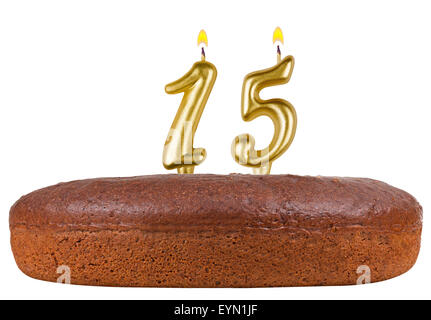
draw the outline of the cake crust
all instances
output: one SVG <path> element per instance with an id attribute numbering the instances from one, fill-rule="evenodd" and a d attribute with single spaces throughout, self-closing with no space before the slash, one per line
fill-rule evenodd
<path id="1" fill-rule="evenodd" d="M 57 282 L 59 266 L 69 266 L 71 275 L 71 283 L 88 285 L 172 287 L 239 287 L 337 285 L 355 284 L 359 279 L 358 267 L 365 266 L 370 269 L 370 282 L 385 280 L 404 273 L 413 266 L 419 253 L 422 224 L 422 208 L 410 194 L 379 181 L 359 178 L 316 177 L 285 175 L 178 175 L 174 174 L 119 178 L 99 178 L 62 183 L 32 192 L 16 202 L 10 210 L 10 224 L 12 249 L 19 268 L 30 277 Z"/>

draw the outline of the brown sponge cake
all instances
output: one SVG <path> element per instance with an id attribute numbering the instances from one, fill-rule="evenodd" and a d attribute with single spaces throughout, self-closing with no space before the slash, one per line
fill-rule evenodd
<path id="1" fill-rule="evenodd" d="M 120 178 L 101 178 L 62 183 L 32 192 L 16 202 L 10 210 L 10 224 L 12 249 L 18 266 L 25 274 L 38 279 L 56 281 L 60 275 L 57 268 L 63 265 L 69 267 L 71 284 L 119 286 L 178 287 L 243 287 L 341 285 L 356 284 L 363 270 L 368 269 L 371 283 L 401 275 L 413 266 L 419 253 L 422 224 L 422 208 L 411 195 L 384 183 L 370 179 L 281 175 L 179 175 L 175 174 Z"/>

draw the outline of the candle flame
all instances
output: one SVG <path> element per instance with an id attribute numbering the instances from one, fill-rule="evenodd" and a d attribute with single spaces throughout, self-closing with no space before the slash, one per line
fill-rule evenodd
<path id="1" fill-rule="evenodd" d="M 199 33 L 197 42 L 199 47 L 202 44 L 206 44 L 204 45 L 208 46 L 208 41 L 206 32 L 202 29 Z"/>
<path id="2" fill-rule="evenodd" d="M 275 31 L 274 29 L 273 37 L 273 41 L 274 45 L 278 40 L 281 44 L 284 44 L 284 39 L 282 31 L 280 27 L 276 27 Z"/>

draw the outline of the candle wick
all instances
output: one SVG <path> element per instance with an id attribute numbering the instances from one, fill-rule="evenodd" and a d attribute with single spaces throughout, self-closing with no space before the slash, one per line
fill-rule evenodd
<path id="1" fill-rule="evenodd" d="M 280 63 L 281 59 L 281 52 L 280 47 L 281 46 L 277 45 L 277 63 Z"/>
<path id="2" fill-rule="evenodd" d="M 201 49 L 201 57 L 203 61 L 205 60 L 206 56 L 205 51 L 203 46 Z"/>

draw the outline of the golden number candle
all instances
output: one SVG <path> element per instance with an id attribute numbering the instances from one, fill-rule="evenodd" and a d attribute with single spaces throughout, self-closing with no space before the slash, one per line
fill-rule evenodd
<path id="1" fill-rule="evenodd" d="M 216 79 L 217 73 L 216 67 L 212 64 L 206 61 L 204 48 L 202 46 L 201 61 L 196 62 L 188 72 L 181 78 L 165 86 L 165 91 L 169 94 L 174 94 L 185 93 L 179 107 L 164 147 L 163 158 L 163 164 L 166 169 L 177 169 L 178 173 L 194 173 L 194 167 L 205 161 L 206 156 L 206 152 L 204 148 L 193 148 L 193 138 L 202 114 Z M 208 44 L 205 31 L 201 30 L 198 39 L 198 45 L 204 44 Z"/>
<path id="2" fill-rule="evenodd" d="M 294 65 L 294 58 L 290 55 L 281 60 L 281 54 L 279 46 L 277 46 L 277 64 L 270 68 L 250 73 L 245 78 L 243 83 L 242 94 L 241 114 L 244 121 L 251 121 L 261 116 L 268 116 L 272 121 L 274 125 L 274 135 L 268 147 L 261 150 L 255 150 L 255 138 L 249 134 L 242 134 L 236 137 L 232 144 L 232 155 L 236 162 L 242 165 L 252 168 L 254 174 L 269 174 L 271 169 L 272 162 L 282 155 L 288 148 L 293 141 L 296 129 L 297 121 L 296 113 L 294 107 L 288 101 L 281 99 L 275 99 L 265 100 L 261 99 L 259 95 L 261 90 L 267 87 L 285 84 L 290 80 Z M 274 31 L 273 42 L 279 41 L 283 43 L 283 38 L 280 27 Z"/>

